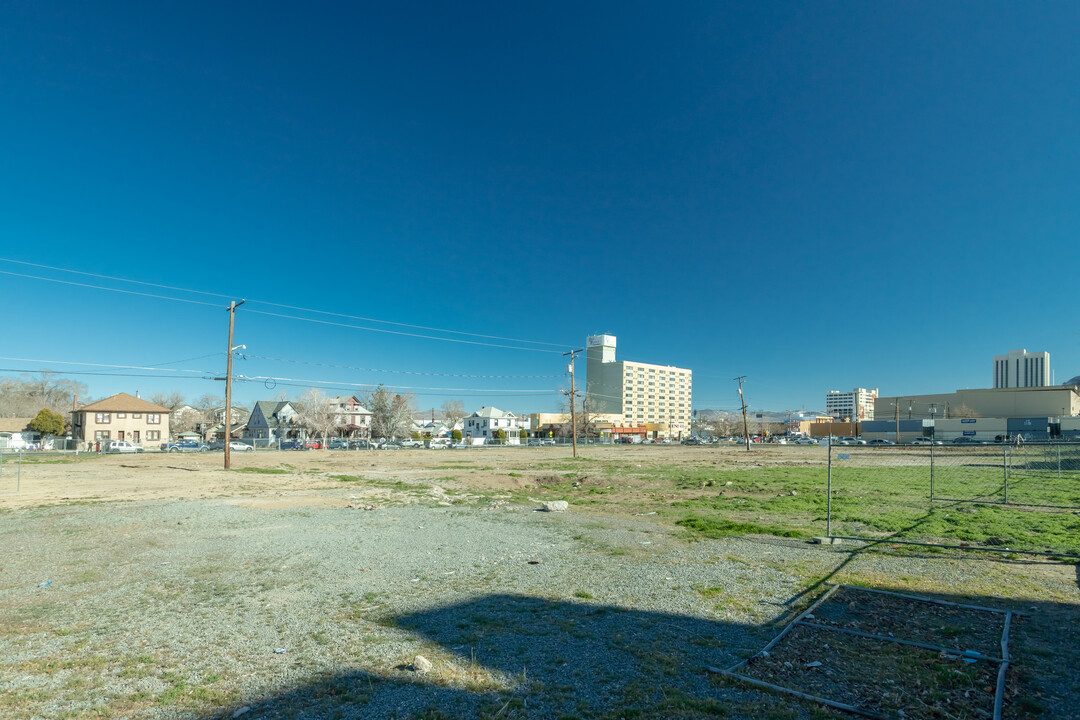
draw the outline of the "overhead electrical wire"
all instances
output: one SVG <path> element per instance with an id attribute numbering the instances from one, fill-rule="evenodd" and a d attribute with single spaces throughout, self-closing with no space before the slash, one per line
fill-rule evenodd
<path id="1" fill-rule="evenodd" d="M 317 386 L 300 383 L 281 382 L 274 386 L 304 388 L 310 388 L 315 387 L 326 390 L 340 390 L 348 392 L 355 390 L 355 387 L 328 385 L 321 385 Z M 411 394 L 417 397 L 462 397 L 458 394 L 443 392 L 413 392 Z M 501 398 L 524 397 L 540 397 L 531 391 L 524 393 L 507 392 L 497 395 Z M 552 395 L 559 395 L 554 391 L 544 391 Z"/>
<path id="2" fill-rule="evenodd" d="M 256 303 L 298 311 L 322 314 L 367 322 L 373 322 L 436 332 L 512 342 L 563 348 L 568 345 L 439 328 L 365 317 L 248 298 L 247 302 Z M 118 277 L 0 257 L 0 261 L 51 270 L 175 291 L 221 298 L 232 297 L 222 294 Z M 158 295 L 31 275 L 0 270 L 0 273 L 27 278 L 91 288 L 218 307 L 213 303 Z M 447 338 L 341 324 L 341 326 L 370 331 L 398 334 L 421 338 L 461 342 L 470 342 Z M 265 315 L 335 325 L 331 322 L 255 310 L 250 308 L 246 312 L 257 312 Z M 526 348 L 494 344 L 488 346 L 524 350 L 544 351 L 537 348 Z M 474 341 L 469 344 L 486 344 Z"/>
<path id="3" fill-rule="evenodd" d="M 389 329 L 365 327 L 351 324 L 314 318 L 309 318 L 248 308 L 246 314 L 257 314 L 318 324 L 412 337 L 488 347 L 558 354 L 564 354 L 559 350 L 550 350 L 539 348 L 531 348 L 455 338 L 449 338 Z"/>
<path id="4" fill-rule="evenodd" d="M 213 374 L 209 371 L 205 370 L 196 370 L 165 368 L 149 366 L 141 366 L 95 363 L 64 361 L 9 357 L 0 356 L 0 360 L 67 365 L 121 369 L 146 370 L 180 373 Z"/>
<path id="5" fill-rule="evenodd" d="M 262 356 L 244 353 L 243 357 L 248 358 L 279 362 L 317 366 L 340 369 L 370 372 L 377 372 L 446 377 L 457 377 L 479 379 L 551 379 L 562 377 L 561 375 L 483 375 L 400 370 L 368 368 L 328 363 Z"/>
<path id="6" fill-rule="evenodd" d="M 250 376 L 245 375 L 234 377 L 234 381 L 238 380 L 245 381 L 253 381 L 292 382 L 307 383 L 313 386 L 323 384 L 331 384 L 337 386 L 372 388 L 378 388 L 380 383 L 352 383 L 339 381 L 267 376 Z M 523 394 L 544 394 L 554 392 L 550 389 L 538 390 L 508 389 L 454 388 L 417 386 L 393 386 L 393 390 L 421 390 L 444 391 L 450 392 L 495 393 L 513 392 Z"/>
<path id="7" fill-rule="evenodd" d="M 202 301 L 158 295 L 131 290 L 127 290 L 116 288 L 112 288 L 84 283 L 77 282 L 13 272 L 4 270 L 0 270 L 2 274 L 75 286 L 147 297 L 174 301 L 207 306 L 212 307 L 218 307 L 217 304 Z"/>
<path id="8" fill-rule="evenodd" d="M 113 377 L 146 378 L 166 378 L 176 380 L 212 380 L 212 377 L 204 376 L 200 377 L 150 374 L 115 373 L 84 371 L 76 371 L 67 370 L 63 371 L 51 371 L 60 376 L 83 375 Z M 25 369 L 13 368 L 0 368 L 0 372 L 32 372 Z"/>

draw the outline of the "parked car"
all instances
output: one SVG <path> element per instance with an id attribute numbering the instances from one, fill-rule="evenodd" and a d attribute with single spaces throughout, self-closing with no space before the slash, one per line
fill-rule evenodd
<path id="1" fill-rule="evenodd" d="M 935 440 L 929 437 L 920 437 L 913 439 L 911 445 L 943 445 L 943 442 L 939 440 Z"/>
<path id="2" fill-rule="evenodd" d="M 315 449 L 317 450 L 322 448 L 321 442 L 317 440 L 308 440 L 304 442 L 304 449 Z"/>
<path id="3" fill-rule="evenodd" d="M 334 450 L 336 449 L 341 450 L 345 450 L 349 449 L 350 443 L 348 440 L 342 439 L 332 439 L 327 444 L 327 449 Z"/>
<path id="4" fill-rule="evenodd" d="M 875 445 L 879 446 L 886 445 L 894 445 L 898 444 L 894 441 L 886 439 L 873 439 L 866 444 L 871 445 Z"/>
<path id="5" fill-rule="evenodd" d="M 424 441 L 415 439 L 407 439 L 409 440 L 404 440 L 399 443 L 403 448 L 424 448 Z"/>
<path id="6" fill-rule="evenodd" d="M 372 443 L 366 440 L 352 440 L 348 442 L 348 449 L 355 450 L 362 450 L 375 449 L 376 446 Z"/>
<path id="7" fill-rule="evenodd" d="M 187 453 L 194 452 L 205 452 L 210 449 L 209 445 L 191 440 L 184 440 L 171 443 L 162 444 L 162 450 L 172 453 L 176 453 L 183 452 Z"/>
<path id="8" fill-rule="evenodd" d="M 103 452 L 108 453 L 139 453 L 144 452 L 144 447 L 126 441 L 122 441 L 114 440 L 106 443 L 103 447 Z"/>
<path id="9" fill-rule="evenodd" d="M 399 450 L 403 449 L 403 445 L 399 442 L 393 441 L 388 441 L 382 443 L 378 445 L 378 449 L 383 450 Z"/>
<path id="10" fill-rule="evenodd" d="M 952 441 L 952 444 L 957 445 L 973 445 L 988 444 L 984 441 L 979 441 L 973 437 L 967 436 L 959 436 Z"/>
<path id="11" fill-rule="evenodd" d="M 245 443 L 237 441 L 231 441 L 229 444 L 229 448 L 230 452 L 236 452 L 253 451 L 254 447 Z"/>
<path id="12" fill-rule="evenodd" d="M 792 440 L 792 444 L 799 445 L 816 445 L 819 443 L 816 439 L 808 437 L 797 437 Z"/>
<path id="13" fill-rule="evenodd" d="M 702 441 L 698 438 L 694 437 L 690 437 L 682 441 L 682 445 L 700 445 Z"/>

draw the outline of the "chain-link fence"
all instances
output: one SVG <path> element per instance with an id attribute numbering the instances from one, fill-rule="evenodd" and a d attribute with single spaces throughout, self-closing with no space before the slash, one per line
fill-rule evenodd
<path id="1" fill-rule="evenodd" d="M 829 536 L 884 542 L 913 542 L 999 550 L 1080 555 L 1080 443 L 1047 443 L 1043 444 L 1020 444 L 897 446 L 831 446 L 829 450 L 829 497 L 827 522 Z"/>
<path id="2" fill-rule="evenodd" d="M 21 471 L 23 451 L 19 449 L 15 450 L 9 449 L 0 449 L 0 495 L 18 493 L 21 488 Z"/>

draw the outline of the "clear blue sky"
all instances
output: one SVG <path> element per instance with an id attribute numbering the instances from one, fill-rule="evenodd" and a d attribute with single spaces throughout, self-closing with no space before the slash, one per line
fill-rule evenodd
<path id="1" fill-rule="evenodd" d="M 120 391 L 222 393 L 222 384 L 200 378 L 224 370 L 227 297 L 250 299 L 237 315 L 236 343 L 249 346 L 235 373 L 297 379 L 297 384 L 238 383 L 235 396 L 245 402 L 301 391 L 308 380 L 421 388 L 418 407 L 455 399 L 522 412 L 555 409 L 566 381 L 561 351 L 600 331 L 618 336 L 620 358 L 691 368 L 697 408 L 736 408 L 735 375 L 747 375 L 747 400 L 755 409 L 821 409 L 826 390 L 877 387 L 889 395 L 990 386 L 993 355 L 1017 348 L 1049 352 L 1058 383 L 1080 372 L 1080 311 L 1076 299 L 1080 217 L 1080 5 L 1073 3 L 407 3 L 0 3 L 0 132 L 4 149 L 0 200 L 0 270 L 212 303 L 213 307 L 0 274 L 0 355 L 5 369 L 146 373 L 178 377 L 77 376 L 96 398 Z M 523 350 L 446 342 L 255 314 L 256 310 L 432 335 L 427 331 L 277 308 L 255 300 L 423 326 L 546 343 Z M 216 294 L 201 295 L 21 265 L 8 259 Z M 177 373 L 75 367 L 55 361 L 197 370 Z"/>

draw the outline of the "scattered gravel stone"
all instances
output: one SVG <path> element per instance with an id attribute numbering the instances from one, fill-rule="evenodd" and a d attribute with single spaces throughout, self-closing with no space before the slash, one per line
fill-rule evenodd
<path id="1" fill-rule="evenodd" d="M 433 665 L 428 659 L 421 655 L 416 655 L 412 664 L 412 669 L 419 674 L 424 674 L 432 670 Z"/>
<path id="2" fill-rule="evenodd" d="M 544 501 L 542 504 L 542 510 L 549 512 L 560 512 L 568 510 L 569 505 L 567 501 L 557 500 L 559 501 Z"/>

